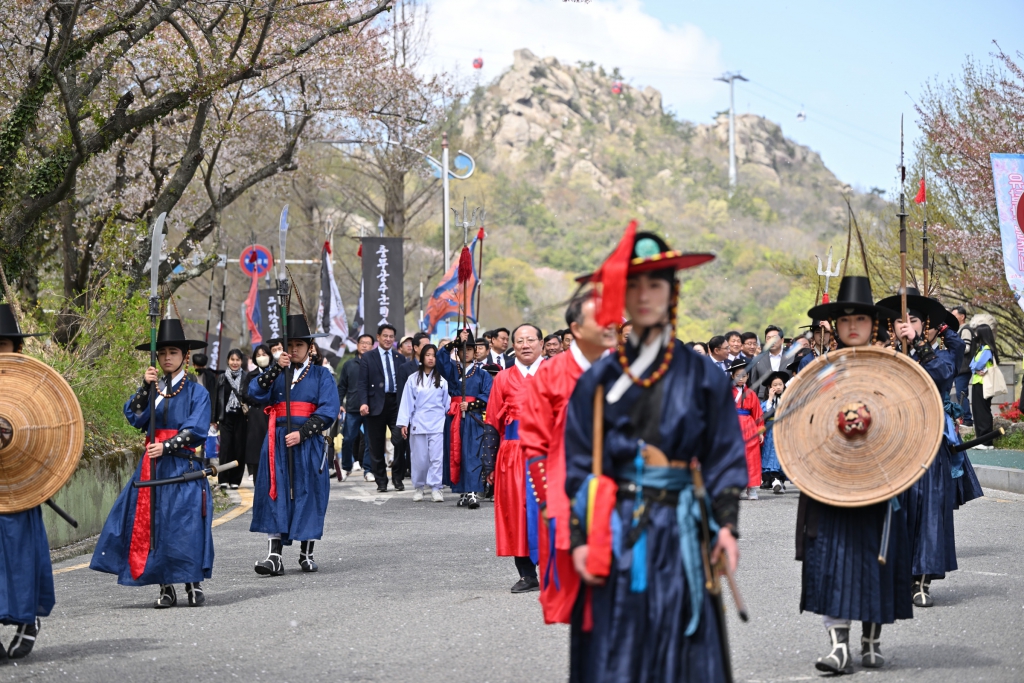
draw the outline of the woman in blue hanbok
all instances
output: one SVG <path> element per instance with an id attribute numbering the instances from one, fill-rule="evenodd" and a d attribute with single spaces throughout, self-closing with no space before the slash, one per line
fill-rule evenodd
<path id="1" fill-rule="evenodd" d="M 762 473 L 762 488 L 770 488 L 776 494 L 782 494 L 786 492 L 785 484 L 786 478 L 778 459 L 774 441 L 774 427 L 775 413 L 790 377 L 788 372 L 780 370 L 772 373 L 764 379 L 764 383 L 768 388 L 768 398 L 762 402 L 762 416 L 765 430 L 764 439 L 761 445 Z"/>
<path id="2" fill-rule="evenodd" d="M 27 510 L 0 515 L 0 624 L 17 626 L 15 637 L 7 647 L 0 644 L 0 660 L 24 658 L 32 651 L 41 624 L 40 619 L 49 615 L 55 603 L 55 594 L 47 535 L 40 505 Z M 20 353 L 25 338 L 42 335 L 22 334 L 9 304 L 0 304 L 0 353 Z"/>
<path id="3" fill-rule="evenodd" d="M 254 483 L 253 518 L 249 531 L 267 534 L 269 547 L 267 559 L 255 563 L 256 574 L 277 576 L 284 573 L 282 546 L 300 540 L 299 566 L 305 572 L 315 572 L 319 568 L 313 557 L 314 542 L 322 537 L 330 487 L 326 442 L 322 432 L 330 427 L 339 414 L 340 404 L 337 388 L 329 369 L 311 362 L 309 355 L 310 341 L 319 335 L 311 334 L 303 315 L 289 315 L 288 320 L 288 348 L 266 372 L 251 380 L 248 391 L 250 399 L 259 406 L 265 406 L 269 427 Z M 285 397 L 285 382 L 290 379 L 290 426 Z"/>
<path id="4" fill-rule="evenodd" d="M 174 478 L 203 468 L 202 458 L 196 456 L 196 449 L 206 441 L 210 423 L 211 405 L 208 391 L 186 377 L 189 351 L 205 347 L 205 343 L 186 339 L 179 320 L 165 319 L 160 321 L 157 341 L 157 354 L 160 371 L 153 367 L 147 368 L 143 384 L 124 405 L 124 415 L 131 425 L 145 432 L 150 424 L 150 392 L 155 390 L 155 441 L 148 444 L 134 474 L 115 502 L 104 525 L 90 564 L 91 569 L 118 575 L 118 584 L 132 586 L 159 584 L 160 591 L 155 608 L 168 608 L 178 604 L 174 584 L 184 582 L 189 606 L 202 606 L 205 598 L 200 582 L 211 577 L 214 557 L 212 530 L 213 503 L 206 477 L 159 487 L 135 488 L 133 482 Z M 149 342 L 138 346 L 138 350 L 150 350 Z"/>
<path id="5" fill-rule="evenodd" d="M 478 509 L 485 488 L 480 451 L 484 428 L 483 418 L 492 385 L 492 377 L 484 368 L 484 361 L 474 361 L 474 347 L 471 337 L 458 352 L 463 358 L 462 370 L 464 377 L 460 373 L 460 363 L 452 358 L 453 343 L 437 354 L 438 368 L 448 384 L 451 400 L 445 427 L 446 431 L 444 442 L 453 493 L 461 494 L 456 506 Z M 453 436 L 458 450 L 455 466 L 450 465 Z"/>

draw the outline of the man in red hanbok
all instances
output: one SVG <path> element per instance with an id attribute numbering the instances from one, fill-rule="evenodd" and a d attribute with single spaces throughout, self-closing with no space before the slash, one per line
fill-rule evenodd
<path id="1" fill-rule="evenodd" d="M 758 496 L 757 492 L 761 482 L 761 455 L 760 448 L 762 439 L 760 425 L 762 417 L 761 405 L 756 393 L 746 386 L 748 375 L 746 359 L 738 358 L 730 366 L 729 371 L 734 383 L 733 394 L 743 438 L 745 443 L 745 453 L 749 478 L 747 491 L 739 497 L 743 499 L 756 500 Z"/>
<path id="2" fill-rule="evenodd" d="M 595 320 L 595 300 L 588 291 L 575 296 L 568 306 L 565 317 L 573 339 L 567 352 L 561 353 L 544 363 L 527 389 L 527 399 L 523 407 L 520 426 L 521 446 L 541 516 L 538 528 L 538 551 L 540 575 L 540 599 L 546 623 L 569 623 L 581 579 L 574 569 L 570 549 L 570 502 L 565 490 L 565 475 L 564 436 L 566 412 L 570 398 L 580 376 L 609 349 L 617 345 L 617 325 L 601 327 Z"/>
<path id="3" fill-rule="evenodd" d="M 535 496 L 528 490 L 526 464 L 519 441 L 519 421 L 528 386 L 542 363 L 543 336 L 540 329 L 531 324 L 522 324 L 514 330 L 512 335 L 516 362 L 511 366 L 494 376 L 486 413 L 486 421 L 497 430 L 500 440 L 495 469 L 488 478 L 494 489 L 496 556 L 513 556 L 520 578 L 513 586 L 510 592 L 521 593 L 539 590 L 536 566 L 538 561 L 537 546 L 537 527 L 539 509 Z"/>

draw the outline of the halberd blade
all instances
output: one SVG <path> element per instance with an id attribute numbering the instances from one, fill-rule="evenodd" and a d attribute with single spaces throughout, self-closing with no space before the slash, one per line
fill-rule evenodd
<path id="1" fill-rule="evenodd" d="M 151 258 L 150 262 L 151 278 L 151 297 L 158 297 L 160 256 L 163 244 L 163 229 L 166 216 L 166 212 L 159 215 L 155 221 L 151 238 Z"/>

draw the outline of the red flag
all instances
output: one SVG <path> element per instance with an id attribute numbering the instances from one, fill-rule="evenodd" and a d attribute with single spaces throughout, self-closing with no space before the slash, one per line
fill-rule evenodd
<path id="1" fill-rule="evenodd" d="M 918 192 L 914 199 L 915 203 L 920 204 L 926 202 L 926 194 L 925 179 L 922 177 L 920 180 L 920 184 Z"/>
<path id="2" fill-rule="evenodd" d="M 255 346 L 263 342 L 259 323 L 254 320 L 254 315 L 259 315 L 258 310 L 258 278 L 254 272 L 252 279 L 251 286 L 247 297 L 245 301 L 246 317 L 246 322 L 250 332 L 251 344 Z"/>

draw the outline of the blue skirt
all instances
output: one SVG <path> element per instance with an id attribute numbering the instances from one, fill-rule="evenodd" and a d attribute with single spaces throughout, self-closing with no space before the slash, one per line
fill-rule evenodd
<path id="1" fill-rule="evenodd" d="M 945 437 L 932 464 L 922 477 L 905 494 L 908 529 L 912 547 L 912 575 L 927 574 L 933 578 L 943 578 L 946 572 L 957 570 L 953 513 L 956 491 L 956 481 L 951 476 L 951 450 Z"/>
<path id="2" fill-rule="evenodd" d="M 692 636 L 684 635 L 690 616 L 691 604 L 680 553 L 678 524 L 674 507 L 656 504 L 651 509 L 647 540 L 648 586 L 645 593 L 630 592 L 632 550 L 627 550 L 612 563 L 611 573 L 605 586 L 592 588 L 582 587 L 573 614 L 571 630 L 570 679 L 574 683 L 616 683 L 622 681 L 638 681 L 664 683 L 701 682 L 713 683 L 725 680 L 724 665 L 717 632 L 718 616 L 710 599 L 706 597 L 698 628 Z M 593 630 L 586 634 L 582 629 L 585 599 L 588 594 L 592 595 Z M 632 514 L 633 501 L 618 504 L 619 513 L 627 526 Z"/>
<path id="3" fill-rule="evenodd" d="M 0 515 L 0 571 L 4 572 L 0 580 L 0 624 L 9 625 L 34 623 L 37 617 L 47 617 L 55 604 L 55 592 L 47 536 L 43 522 L 41 508 L 37 507 L 22 512 Z"/>
<path id="4" fill-rule="evenodd" d="M 132 577 L 129 565 L 129 552 L 139 490 L 131 485 L 140 478 L 141 458 L 134 474 L 115 502 L 104 525 L 90 564 L 90 569 L 117 575 L 119 584 L 133 586 L 200 582 L 211 577 L 214 555 L 212 532 L 213 501 L 207 478 L 152 488 L 156 503 L 154 507 L 156 534 L 143 572 L 137 580 Z M 163 456 L 155 460 L 153 479 L 171 478 L 199 468 L 200 463 L 173 456 Z"/>
<path id="5" fill-rule="evenodd" d="M 482 416 L 469 413 L 461 420 L 461 454 L 460 481 L 452 486 L 452 492 L 457 493 L 482 493 L 485 489 L 482 474 L 482 464 L 480 454 L 480 446 L 483 434 Z M 450 416 L 445 420 L 449 431 L 445 433 L 450 435 Z M 444 454 L 449 455 L 450 451 L 447 447 Z"/>
<path id="6" fill-rule="evenodd" d="M 280 426 L 275 430 L 277 439 L 275 446 L 276 500 L 270 498 L 269 491 L 270 484 L 268 442 L 264 440 L 254 484 L 253 515 L 250 531 L 271 534 L 280 534 L 284 545 L 290 545 L 293 540 L 319 540 L 323 534 L 324 522 L 330 494 L 330 480 L 327 466 L 320 472 L 320 465 L 323 460 L 325 440 L 319 432 L 291 449 L 295 479 L 293 488 L 294 500 L 290 498 L 287 453 L 284 442 L 286 427 Z"/>
<path id="7" fill-rule="evenodd" d="M 965 504 L 984 495 L 983 491 L 967 452 L 963 451 L 963 475 L 955 480 L 955 509 Z"/>
<path id="8" fill-rule="evenodd" d="M 836 618 L 891 625 L 896 619 L 911 619 L 913 614 L 911 567 L 905 508 L 893 512 L 886 565 L 878 562 L 885 511 L 889 503 L 883 503 L 861 508 L 841 508 L 811 501 L 810 506 L 817 508 L 817 535 L 813 538 L 805 533 L 800 610 Z"/>
<path id="9" fill-rule="evenodd" d="M 442 474 L 442 485 L 454 487 L 451 478 L 451 464 L 450 460 L 451 436 L 451 431 L 453 416 L 446 413 L 443 435 L 443 451 Z M 453 402 L 456 397 L 452 397 Z"/>

